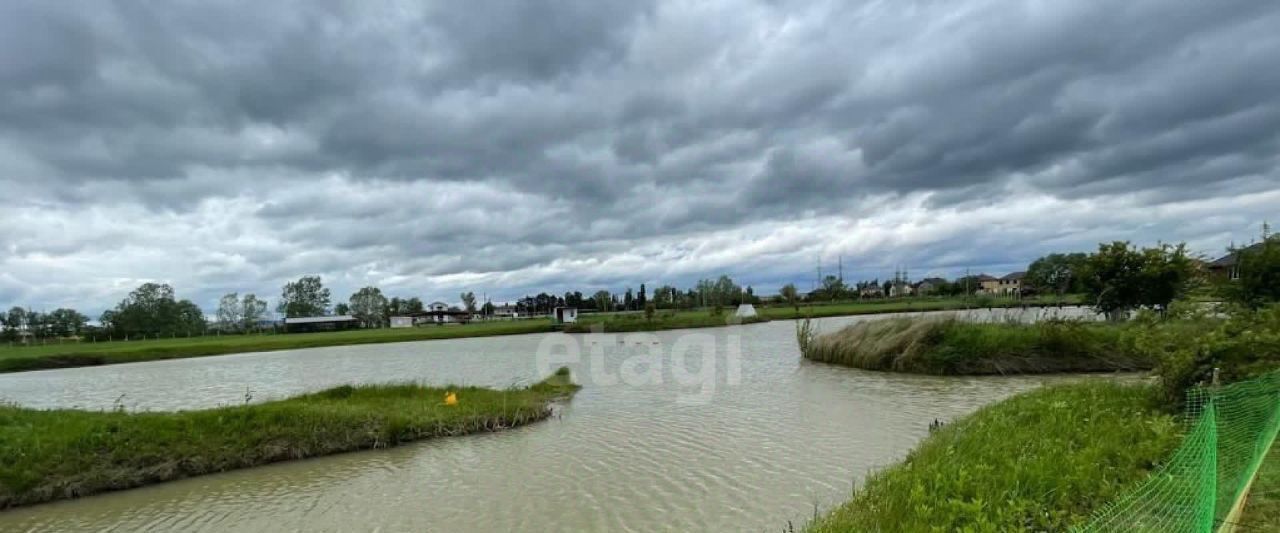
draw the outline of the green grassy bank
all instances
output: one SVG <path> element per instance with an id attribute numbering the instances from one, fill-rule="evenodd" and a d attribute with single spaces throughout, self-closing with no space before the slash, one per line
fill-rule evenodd
<path id="1" fill-rule="evenodd" d="M 420 439 L 499 430 L 543 419 L 551 414 L 550 401 L 571 395 L 577 390 L 566 368 L 528 388 L 501 390 L 470 387 L 437 388 L 411 384 L 343 386 L 278 401 L 203 410 L 156 413 L 94 412 L 75 410 L 37 410 L 0 405 L 0 509 L 139 486 L 186 477 L 278 462 L 363 449 L 388 447 Z M 457 405 L 444 405 L 446 391 L 457 392 Z"/>
<path id="2" fill-rule="evenodd" d="M 554 330 L 547 320 L 488 321 L 463 325 L 393 329 L 389 328 L 316 333 L 206 336 L 202 337 L 103 342 L 84 341 L 10 348 L 0 347 L 0 372 L 7 372 L 98 365 L 240 353 L 300 349 L 320 347 L 401 342 L 548 332 Z"/>
<path id="3" fill-rule="evenodd" d="M 932 374 L 1004 374 L 1105 371 L 1150 369 L 1155 362 L 1128 347 L 1120 325 L 1074 321 L 1048 320 L 1035 323 L 975 323 L 949 317 L 945 318 L 895 318 L 857 323 L 831 333 L 816 336 L 800 331 L 803 356 L 811 360 L 866 369 Z"/>
<path id="4" fill-rule="evenodd" d="M 201 337 L 100 342 L 81 341 L 14 347 L 0 344 L 0 372 L 11 372 L 134 362 L 164 359 L 321 347 L 552 332 L 557 330 L 548 319 L 526 319 L 511 321 L 478 322 L 464 325 L 392 329 L 378 329 L 315 333 L 208 336 Z M 799 311 L 792 307 L 757 307 L 760 317 L 746 322 L 795 318 L 803 316 L 817 317 L 958 309 L 989 303 L 996 307 L 1056 305 L 1056 301 L 1044 300 L 1039 301 L 935 299 L 907 299 L 901 300 L 839 303 L 805 306 Z M 568 332 L 588 332 L 596 325 L 606 332 L 648 331 L 723 326 L 728 324 L 734 309 L 728 308 L 718 317 L 706 310 L 684 311 L 662 311 L 649 320 L 640 312 L 588 314 L 581 315 L 579 324 L 568 328 Z"/>
<path id="5" fill-rule="evenodd" d="M 1002 298 L 982 297 L 965 299 L 961 298 L 913 298 L 848 302 L 813 305 L 803 305 L 798 307 L 784 306 L 756 307 L 762 317 L 773 319 L 795 319 L 872 314 L 901 313 L 971 309 L 1039 308 L 1082 305 L 1084 299 L 1077 295 L 1066 295 L 1060 298 L 1053 296 L 1015 300 Z"/>
<path id="6" fill-rule="evenodd" d="M 1088 518 L 1089 514 L 1147 477 L 1157 464 L 1168 458 L 1181 439 L 1180 423 L 1160 408 L 1155 388 L 1146 385 L 1106 383 L 1083 383 L 1043 388 L 986 407 L 933 433 L 899 464 L 872 475 L 848 502 L 810 525 L 810 532 L 944 531 L 1061 531 Z"/>
<path id="7" fill-rule="evenodd" d="M 1253 484 L 1241 518 L 1240 527 L 1236 531 L 1280 531 L 1280 446 L 1273 444 L 1269 454 L 1261 465 Z"/>

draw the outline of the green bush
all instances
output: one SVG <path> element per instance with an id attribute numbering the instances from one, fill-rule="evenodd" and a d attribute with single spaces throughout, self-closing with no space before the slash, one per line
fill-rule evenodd
<path id="1" fill-rule="evenodd" d="M 1256 310 L 1238 307 L 1227 310 L 1225 319 L 1203 310 L 1175 306 L 1168 317 L 1160 318 L 1151 314 L 1138 316 L 1136 327 L 1132 329 L 1130 344 L 1134 350 L 1156 361 L 1155 371 L 1159 379 L 1166 404 L 1180 407 L 1187 389 L 1197 384 L 1211 382 L 1215 368 L 1219 370 L 1220 383 L 1228 383 L 1246 379 L 1280 367 L 1280 306 L 1273 305 Z"/>

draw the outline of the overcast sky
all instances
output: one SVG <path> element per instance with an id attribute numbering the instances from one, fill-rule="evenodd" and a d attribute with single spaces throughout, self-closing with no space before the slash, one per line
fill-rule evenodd
<path id="1" fill-rule="evenodd" d="M 994 1 L 641 1 L 637 0 L 410 2 L 66 2 L 0 1 L 0 306 L 74 307 L 96 315 L 143 281 L 163 281 L 212 312 L 222 292 L 256 292 L 274 302 L 284 280 L 319 273 L 340 301 L 361 285 L 377 285 L 387 294 L 454 301 L 463 289 L 503 301 L 531 292 L 687 284 L 724 272 L 764 294 L 789 281 L 810 288 L 819 261 L 830 271 L 842 256 L 847 278 L 885 277 L 902 265 L 914 276 L 1017 270 L 1047 251 L 1090 251 L 1100 240 L 1183 241 L 1209 256 L 1257 236 L 1261 222 L 1280 212 L 1280 3 L 1264 0 Z"/>

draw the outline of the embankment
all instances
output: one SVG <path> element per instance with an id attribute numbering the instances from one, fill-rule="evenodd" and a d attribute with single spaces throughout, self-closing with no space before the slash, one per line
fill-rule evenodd
<path id="1" fill-rule="evenodd" d="M 984 408 L 931 434 L 899 464 L 872 475 L 848 502 L 809 525 L 810 533 L 859 531 L 1064 531 L 1142 480 L 1177 447 L 1182 433 L 1174 416 L 1159 408 L 1157 392 L 1150 385 L 1106 383 L 1071 384 L 1039 389 Z"/>

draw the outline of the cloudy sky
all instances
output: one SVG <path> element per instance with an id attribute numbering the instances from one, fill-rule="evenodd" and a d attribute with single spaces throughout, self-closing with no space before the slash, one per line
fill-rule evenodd
<path id="1" fill-rule="evenodd" d="M 211 312 L 220 293 L 253 291 L 274 301 L 284 280 L 319 273 L 340 300 L 364 284 L 394 295 L 454 301 L 462 289 L 502 300 L 533 292 L 681 284 L 724 272 L 767 293 L 788 281 L 810 287 L 819 260 L 830 270 L 842 256 L 847 277 L 885 277 L 901 264 L 914 275 L 1014 271 L 1045 251 L 1090 250 L 1101 240 L 1184 241 L 1206 255 L 1254 237 L 1280 203 L 1280 3 L 1263 0 L 999 1 L 642 1 L 638 0 L 411 2 L 60 2 L 0 1 L 0 306 L 75 307 L 95 315 L 144 281 L 164 281 Z"/>

